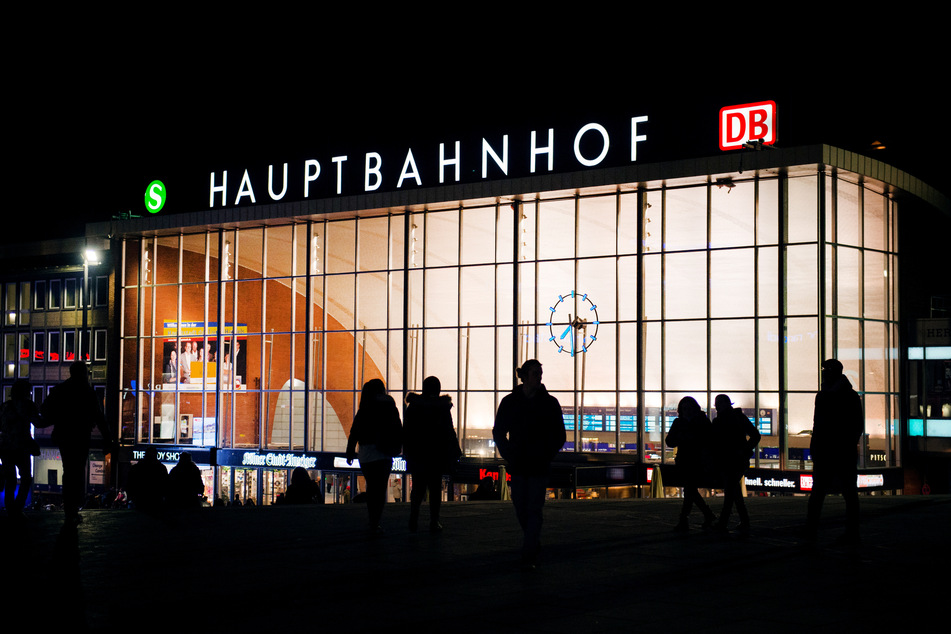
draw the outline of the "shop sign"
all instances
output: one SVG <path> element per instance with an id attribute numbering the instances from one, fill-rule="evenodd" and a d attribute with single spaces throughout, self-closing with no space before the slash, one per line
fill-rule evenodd
<path id="1" fill-rule="evenodd" d="M 317 460 L 316 456 L 309 456 L 300 454 L 267 452 L 262 454 L 254 451 L 246 451 L 241 454 L 240 461 L 240 465 L 245 466 L 267 467 L 280 468 L 291 468 L 302 467 L 306 469 L 312 469 L 316 468 Z"/>
<path id="2" fill-rule="evenodd" d="M 341 155 L 268 165 L 266 178 L 263 170 L 244 168 L 209 172 L 208 208 L 271 203 L 284 200 L 304 200 L 331 195 L 352 195 L 378 191 L 437 186 L 469 180 L 486 180 L 555 172 L 557 160 L 560 169 L 585 169 L 616 163 L 636 162 L 638 158 L 638 147 L 647 141 L 648 116 L 634 116 L 619 129 L 612 130 L 598 122 L 590 122 L 575 130 L 535 130 L 511 143 L 508 133 L 474 142 L 454 140 L 424 149 L 410 147 L 392 152 L 368 151 L 359 156 Z"/>
<path id="3" fill-rule="evenodd" d="M 765 145 L 773 145 L 776 141 L 776 104 L 772 101 L 759 102 L 725 107 L 720 110 L 719 121 L 719 145 L 721 150 L 728 150 L 741 149 L 747 144 L 754 142 L 759 142 Z"/>
<path id="4" fill-rule="evenodd" d="M 195 448 L 197 449 L 175 447 L 173 448 L 164 448 L 156 447 L 158 461 L 164 463 L 177 463 L 181 458 L 182 453 L 186 452 L 190 454 L 192 461 L 198 464 L 212 464 L 212 451 L 206 448 Z M 144 460 L 146 452 L 145 449 L 137 449 L 132 449 L 132 461 Z"/>
<path id="5" fill-rule="evenodd" d="M 360 469 L 360 464 L 358 459 L 353 459 L 352 464 L 348 463 L 345 457 L 336 456 L 333 461 L 333 469 Z M 405 458 L 401 456 L 397 456 L 392 458 L 391 472 L 398 473 L 404 473 L 407 469 Z"/>

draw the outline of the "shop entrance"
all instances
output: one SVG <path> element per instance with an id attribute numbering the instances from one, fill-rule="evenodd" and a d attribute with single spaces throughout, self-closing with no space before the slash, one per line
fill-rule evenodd
<path id="1" fill-rule="evenodd" d="M 236 498 L 240 500 L 242 504 L 247 504 L 249 500 L 255 504 L 259 503 L 257 492 L 258 488 L 258 471 L 255 469 L 234 468 L 234 490 L 231 501 L 233 504 Z"/>
<path id="2" fill-rule="evenodd" d="M 262 504 L 267 505 L 275 504 L 278 496 L 286 490 L 288 482 L 288 471 L 284 469 L 266 469 L 261 471 L 263 488 L 262 493 Z"/>
<path id="3" fill-rule="evenodd" d="M 354 490 L 353 486 L 355 482 L 355 472 L 323 471 L 324 487 L 324 501 L 328 504 L 340 504 L 350 502 Z"/>

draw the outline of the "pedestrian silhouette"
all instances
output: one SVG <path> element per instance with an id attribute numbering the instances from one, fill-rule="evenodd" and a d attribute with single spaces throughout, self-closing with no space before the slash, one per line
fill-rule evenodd
<path id="1" fill-rule="evenodd" d="M 495 489 L 494 479 L 490 476 L 486 476 L 481 479 L 475 492 L 471 493 L 468 497 L 469 501 L 488 500 L 500 500 L 500 495 Z"/>
<path id="2" fill-rule="evenodd" d="M 730 397 L 725 394 L 718 394 L 715 399 L 717 415 L 713 423 L 718 471 L 723 480 L 724 502 L 717 525 L 717 530 L 726 530 L 732 509 L 735 505 L 740 521 L 737 530 L 743 532 L 749 531 L 749 518 L 742 490 L 742 479 L 747 469 L 754 450 L 761 438 L 761 434 L 745 414 L 739 409 L 734 408 Z"/>
<path id="3" fill-rule="evenodd" d="M 182 452 L 178 463 L 169 473 L 168 478 L 167 501 L 169 507 L 176 509 L 192 509 L 201 507 L 204 493 L 204 484 L 199 467 L 192 460 L 191 455 L 187 452 Z"/>
<path id="4" fill-rule="evenodd" d="M 443 475 L 450 472 L 461 455 L 451 413 L 452 401 L 449 395 L 440 395 L 441 384 L 437 377 L 431 376 L 424 379 L 422 394 L 410 393 L 406 399 L 407 405 L 404 424 L 404 456 L 412 478 L 411 507 L 409 527 L 412 532 L 417 530 L 420 508 L 428 490 L 429 496 L 430 520 L 430 531 L 442 530 L 439 519 Z"/>
<path id="5" fill-rule="evenodd" d="M 712 427 L 709 419 L 703 412 L 696 400 L 691 397 L 683 397 L 678 404 L 678 416 L 672 424 L 665 441 L 667 446 L 677 449 L 675 461 L 682 483 L 683 493 L 683 501 L 680 517 L 675 530 L 684 531 L 689 530 L 688 519 L 689 513 L 695 504 L 705 517 L 703 528 L 713 528 L 716 518 L 699 493 L 698 487 L 705 474 L 710 450 Z"/>
<path id="6" fill-rule="evenodd" d="M 546 498 L 551 462 L 567 441 L 561 406 L 557 399 L 549 394 L 542 381 L 543 371 L 540 361 L 531 358 L 515 371 L 522 383 L 501 400 L 493 429 L 493 438 L 502 457 L 507 461 L 511 479 L 511 493 L 516 515 L 523 532 L 522 565 L 525 569 L 535 569 L 539 553 L 543 506 Z"/>
<path id="7" fill-rule="evenodd" d="M 370 532 L 378 534 L 382 533 L 381 518 L 387 495 L 389 477 L 394 456 L 399 455 L 402 444 L 402 427 L 394 399 L 386 394 L 384 383 L 379 379 L 372 379 L 364 384 L 358 408 L 350 432 L 347 448 L 347 461 L 349 465 L 359 456 L 360 466 L 366 482 L 366 497 Z"/>
<path id="8" fill-rule="evenodd" d="M 136 509 L 152 514 L 163 511 L 165 503 L 165 494 L 168 487 L 169 471 L 158 459 L 158 453 L 156 447 L 150 446 L 145 449 L 145 456 L 130 468 L 127 485 L 129 496 Z"/>
<path id="9" fill-rule="evenodd" d="M 99 399 L 88 381 L 88 369 L 83 361 L 77 361 L 70 365 L 70 378 L 53 388 L 42 404 L 41 409 L 44 426 L 53 425 L 52 440 L 59 446 L 63 468 L 62 492 L 66 523 L 79 524 L 82 520 L 79 511 L 84 498 L 85 480 L 85 470 L 90 448 L 91 429 L 98 427 L 105 443 L 107 453 L 114 453 L 117 447 L 115 438 L 104 417 Z"/>
<path id="10" fill-rule="evenodd" d="M 24 379 L 18 379 L 12 385 L 9 400 L 3 403 L 0 412 L 0 458 L 2 465 L 4 503 L 8 517 L 22 517 L 26 502 L 32 486 L 32 472 L 31 457 L 40 455 L 39 445 L 31 434 L 30 426 L 42 426 L 39 411 L 30 396 L 32 391 L 30 383 Z M 17 470 L 21 479 L 17 488 Z"/>
<path id="11" fill-rule="evenodd" d="M 285 504 L 300 504 L 323 503 L 323 497 L 321 493 L 319 484 L 311 479 L 307 471 L 304 467 L 298 466 L 293 470 L 292 475 L 291 482 L 285 491 L 282 501 Z"/>
<path id="12" fill-rule="evenodd" d="M 813 484 L 807 507 L 806 538 L 813 541 L 816 537 L 821 510 L 825 496 L 834 491 L 840 491 L 845 499 L 846 509 L 846 530 L 843 540 L 848 543 L 857 543 L 859 539 L 859 504 L 857 488 L 857 468 L 858 442 L 864 431 L 864 415 L 860 398 L 843 372 L 843 365 L 837 359 L 828 359 L 822 363 L 820 391 L 815 395 L 814 424 L 810 448 L 813 465 Z"/>

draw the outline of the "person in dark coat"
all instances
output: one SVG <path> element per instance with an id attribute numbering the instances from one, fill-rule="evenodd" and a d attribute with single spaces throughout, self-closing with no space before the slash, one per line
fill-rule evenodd
<path id="1" fill-rule="evenodd" d="M 304 467 L 298 466 L 293 471 L 290 485 L 287 488 L 282 499 L 282 504 L 300 504 L 323 503 L 323 497 L 321 493 L 319 484 L 310 478 L 310 476 Z"/>
<path id="2" fill-rule="evenodd" d="M 33 480 L 32 473 L 31 456 L 40 455 L 39 446 L 31 434 L 30 426 L 42 426 L 39 412 L 31 398 L 31 385 L 26 379 L 17 379 L 11 388 L 10 399 L 2 404 L 0 411 L 0 457 L 4 482 L 4 503 L 9 517 L 22 517 L 27 498 L 30 492 Z M 20 476 L 19 489 L 17 485 L 17 469 Z"/>
<path id="3" fill-rule="evenodd" d="M 147 513 L 161 512 L 165 503 L 165 494 L 168 487 L 169 471 L 158 459 L 158 452 L 154 446 L 146 447 L 144 459 L 140 460 L 130 468 L 127 486 L 129 495 L 136 508 Z"/>
<path id="4" fill-rule="evenodd" d="M 683 503 L 679 520 L 675 530 L 684 531 L 689 530 L 688 515 L 695 504 L 705 517 L 703 528 L 713 528 L 716 518 L 700 494 L 698 488 L 705 471 L 710 450 L 712 427 L 710 421 L 694 398 L 685 396 L 678 404 L 678 416 L 672 424 L 665 441 L 667 446 L 677 449 L 675 462 L 683 482 Z"/>
<path id="5" fill-rule="evenodd" d="M 715 397 L 717 416 L 713 422 L 713 433 L 717 450 L 718 470 L 723 479 L 724 503 L 716 528 L 721 531 L 726 529 L 733 506 L 736 507 L 740 520 L 737 530 L 742 532 L 749 531 L 749 518 L 744 499 L 741 484 L 754 450 L 761 438 L 761 434 L 749 419 L 741 410 L 734 408 L 729 395 L 720 394 Z"/>
<path id="6" fill-rule="evenodd" d="M 66 523 L 76 525 L 82 521 L 79 511 L 84 499 L 85 469 L 90 447 L 91 429 L 98 427 L 105 443 L 107 453 L 114 453 L 117 446 L 114 435 L 106 422 L 98 396 L 88 382 L 88 369 L 83 361 L 76 361 L 70 367 L 70 378 L 53 389 L 42 403 L 41 412 L 45 425 L 54 425 L 52 440 L 59 446 L 63 468 L 62 492 Z"/>
<path id="7" fill-rule="evenodd" d="M 837 359 L 828 359 L 822 363 L 820 390 L 815 398 L 814 425 L 810 448 L 813 464 L 813 486 L 808 503 L 806 533 L 807 539 L 814 540 L 817 534 L 819 519 L 824 498 L 827 494 L 835 490 L 841 491 L 846 503 L 846 529 L 844 541 L 854 543 L 859 541 L 859 504 L 857 488 L 857 470 L 858 442 L 864 432 L 864 417 L 861 399 L 843 372 L 843 365 Z"/>
<path id="8" fill-rule="evenodd" d="M 365 479 L 369 526 L 371 532 L 379 534 L 383 532 L 381 524 L 382 513 L 386 500 L 389 479 L 393 457 L 399 455 L 402 447 L 402 427 L 398 410 L 392 397 L 386 394 L 384 383 L 379 379 L 372 379 L 364 384 L 359 405 L 350 432 L 347 448 L 347 461 L 349 465 L 359 456 L 360 467 Z"/>
<path id="9" fill-rule="evenodd" d="M 518 520 L 523 531 L 522 565 L 529 570 L 535 567 L 539 551 L 543 507 L 546 496 L 551 462 L 567 441 L 561 406 L 557 399 L 549 394 L 542 382 L 542 364 L 534 359 L 525 362 L 516 372 L 522 383 L 500 401 L 493 430 L 493 438 L 501 456 L 507 461 L 511 479 L 511 493 Z"/>
<path id="10" fill-rule="evenodd" d="M 441 385 L 438 377 L 430 376 L 423 381 L 422 395 L 411 393 L 406 398 L 407 406 L 404 424 L 404 456 L 412 478 L 411 507 L 409 527 L 412 532 L 417 530 L 420 507 L 428 489 L 430 513 L 430 531 L 442 530 L 439 519 L 443 475 L 450 472 L 462 453 L 460 449 L 451 414 L 452 402 L 450 395 L 440 395 Z"/>
<path id="11" fill-rule="evenodd" d="M 184 509 L 201 508 L 202 500 L 204 493 L 204 484 L 199 467 L 192 460 L 191 455 L 187 452 L 182 452 L 178 464 L 169 471 L 167 497 L 168 504 L 171 508 Z"/>

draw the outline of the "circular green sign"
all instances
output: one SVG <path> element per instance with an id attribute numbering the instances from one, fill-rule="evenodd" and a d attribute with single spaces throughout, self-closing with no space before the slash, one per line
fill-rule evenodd
<path id="1" fill-rule="evenodd" d="M 146 209 L 151 213 L 158 213 L 163 208 L 166 201 L 166 189 L 164 184 L 159 180 L 154 180 L 148 186 L 145 192 L 144 201 Z"/>

